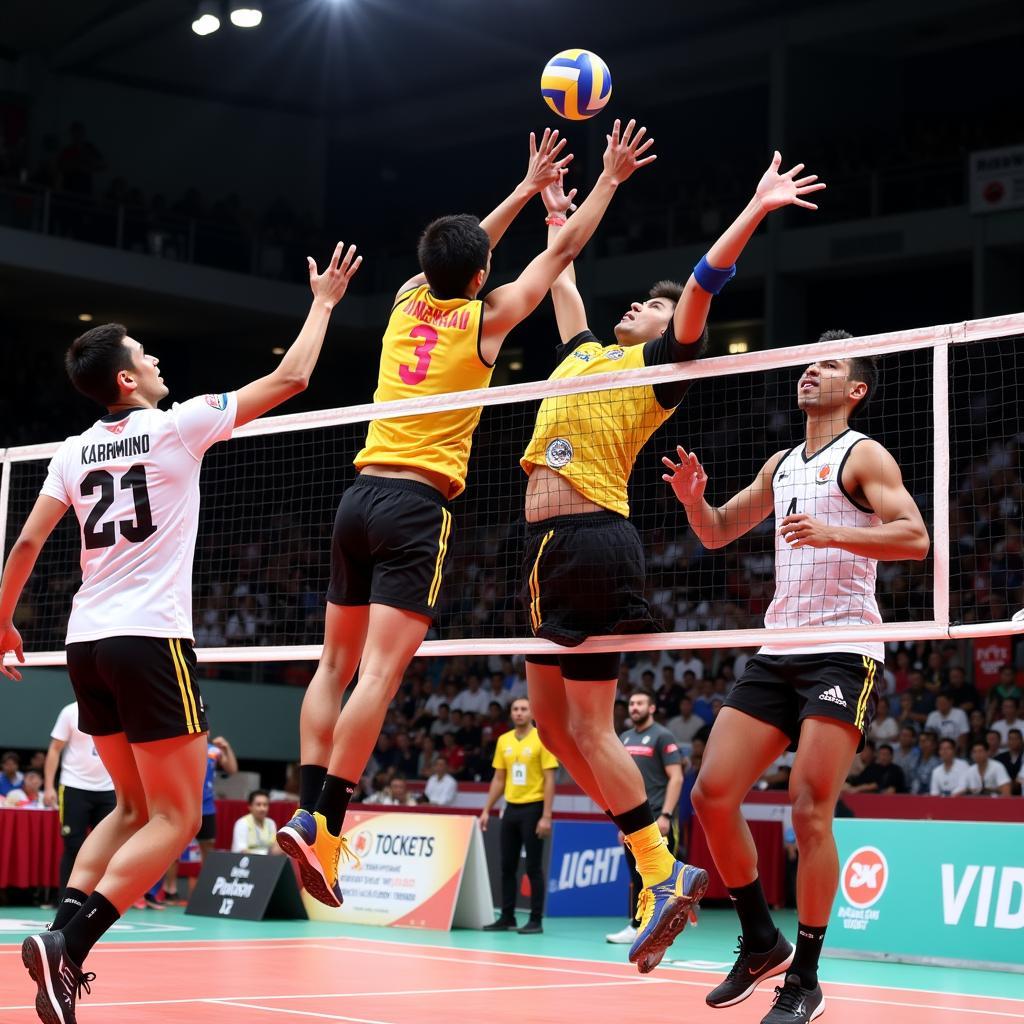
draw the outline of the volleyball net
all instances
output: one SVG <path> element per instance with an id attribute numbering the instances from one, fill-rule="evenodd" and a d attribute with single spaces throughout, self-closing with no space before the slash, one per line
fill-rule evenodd
<path id="1" fill-rule="evenodd" d="M 1024 314 L 1017 315 L 574 378 L 271 417 L 248 424 L 206 455 L 202 477 L 202 509 L 194 572 L 194 621 L 200 661 L 294 661 L 319 658 L 333 521 L 341 493 L 356 477 L 352 464 L 371 420 L 481 408 L 465 493 L 451 505 L 455 521 L 434 626 L 420 651 L 422 655 L 520 654 L 550 651 L 553 645 L 533 638 L 528 614 L 520 605 L 527 477 L 518 464 L 530 441 L 541 404 L 561 405 L 573 418 L 572 444 L 594 464 L 620 457 L 620 428 L 655 391 L 667 395 L 677 382 L 690 382 L 684 399 L 641 451 L 629 482 L 629 510 L 647 555 L 647 600 L 661 632 L 591 639 L 578 651 L 753 647 L 770 639 L 762 621 L 774 589 L 774 516 L 750 525 L 743 537 L 713 551 L 700 544 L 663 476 L 662 457 L 682 448 L 697 453 L 708 474 L 707 500 L 717 506 L 752 482 L 770 456 L 802 444 L 805 421 L 797 403 L 797 383 L 806 365 L 830 359 L 876 357 L 879 379 L 871 399 L 850 426 L 878 440 L 894 457 L 931 533 L 932 549 L 924 562 L 879 562 L 877 596 L 883 624 L 828 627 L 828 639 L 921 640 L 996 635 L 1024 631 L 1012 615 L 1024 605 L 1024 492 L 1021 461 L 1024 427 L 1019 399 Z M 66 618 L 79 581 L 79 525 L 69 512 L 47 545 L 18 609 L 28 664 L 62 664 Z M 5 555 L 33 505 L 58 442 L 6 449 L 1 456 L 0 523 Z M 770 640 L 798 649 L 822 640 L 821 628 L 772 630 Z M 553 468 L 568 454 L 557 449 L 544 455 Z"/>

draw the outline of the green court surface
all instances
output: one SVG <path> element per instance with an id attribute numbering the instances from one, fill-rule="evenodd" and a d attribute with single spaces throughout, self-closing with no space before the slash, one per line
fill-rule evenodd
<path id="1" fill-rule="evenodd" d="M 368 940 L 368 946 L 381 942 L 433 946 L 502 953 L 526 953 L 546 957 L 625 963 L 626 948 L 605 943 L 604 934 L 619 930 L 625 922 L 617 918 L 550 918 L 544 921 L 545 933 L 537 936 L 457 930 L 451 932 L 347 926 L 300 921 L 242 922 L 184 915 L 182 908 L 162 910 L 130 910 L 108 937 L 114 942 L 169 942 L 178 941 L 231 942 L 302 938 L 310 939 L 342 936 Z M 1024 974 L 826 958 L 822 961 L 821 982 L 1024 1000 Z M 738 927 L 735 915 L 729 909 L 705 909 L 701 914 L 698 928 L 689 927 L 672 948 L 661 969 L 676 967 L 721 974 L 731 965 Z M 44 928 L 52 915 L 34 908 L 0 908 L 0 944 L 20 943 L 25 935 Z M 781 912 L 775 918 L 791 938 L 797 925 L 793 912 Z M 1019 936 L 1007 935 L 1008 959 L 1024 959 Z"/>

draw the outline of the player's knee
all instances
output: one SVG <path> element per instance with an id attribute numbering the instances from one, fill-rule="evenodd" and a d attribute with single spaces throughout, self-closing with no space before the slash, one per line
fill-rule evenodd
<path id="1" fill-rule="evenodd" d="M 117 811 L 121 816 L 127 829 L 134 831 L 141 829 L 149 820 L 149 814 L 148 807 L 144 799 L 142 801 L 127 799 L 118 804 Z"/>
<path id="2" fill-rule="evenodd" d="M 698 815 L 702 817 L 730 807 L 732 802 L 725 787 L 717 785 L 712 777 L 706 778 L 699 774 L 697 778 L 691 797 L 694 808 Z"/>
<path id="3" fill-rule="evenodd" d="M 831 834 L 833 807 L 828 801 L 819 798 L 811 787 L 800 787 L 791 792 L 792 808 L 792 824 L 798 843 L 803 846 L 814 843 Z"/>
<path id="4" fill-rule="evenodd" d="M 565 761 L 566 748 L 571 743 L 571 739 L 565 731 L 557 726 L 537 719 L 538 736 L 542 745 L 560 761 Z"/>

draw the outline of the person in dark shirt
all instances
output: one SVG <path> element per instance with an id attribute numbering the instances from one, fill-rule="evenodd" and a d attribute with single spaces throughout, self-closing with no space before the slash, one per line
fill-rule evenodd
<path id="1" fill-rule="evenodd" d="M 923 727 L 929 714 L 935 709 L 935 697 L 926 687 L 924 674 L 917 669 L 910 671 L 908 692 L 912 695 L 913 699 L 908 717 L 917 724 L 919 728 Z"/>
<path id="2" fill-rule="evenodd" d="M 970 715 L 973 709 L 983 709 L 983 703 L 976 688 L 967 681 L 965 670 L 957 665 L 949 669 L 949 683 L 947 689 L 954 706 L 960 708 Z"/>
<path id="3" fill-rule="evenodd" d="M 1012 728 L 1008 731 L 1007 742 L 1008 750 L 996 756 L 996 759 L 1004 765 L 1011 780 L 1011 793 L 1015 795 L 1021 795 L 1022 790 L 1021 783 L 1018 778 L 1024 766 L 1024 734 L 1020 729 Z"/>
<path id="4" fill-rule="evenodd" d="M 863 770 L 848 781 L 846 788 L 847 792 L 881 793 L 886 794 L 906 792 L 906 783 L 902 769 L 893 762 L 893 750 L 890 744 L 881 744 L 876 751 L 873 742 L 868 741 L 860 756 L 864 765 Z"/>

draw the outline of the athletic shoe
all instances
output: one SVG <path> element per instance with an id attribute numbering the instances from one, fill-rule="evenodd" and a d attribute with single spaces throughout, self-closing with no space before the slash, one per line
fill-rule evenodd
<path id="1" fill-rule="evenodd" d="M 515 918 L 508 918 L 500 917 L 490 924 L 483 926 L 482 930 L 486 932 L 498 932 L 516 930 L 518 922 Z"/>
<path id="2" fill-rule="evenodd" d="M 825 1009 L 825 1002 L 820 985 L 816 985 L 811 989 L 805 989 L 801 987 L 799 975 L 791 974 L 786 976 L 785 985 L 775 988 L 775 997 L 771 1010 L 762 1020 L 761 1024 L 808 1024 L 823 1014 Z"/>
<path id="3" fill-rule="evenodd" d="M 637 934 L 637 929 L 629 924 L 621 930 L 614 933 L 606 934 L 605 938 L 607 943 L 618 944 L 631 944 L 635 941 Z"/>
<path id="4" fill-rule="evenodd" d="M 147 908 L 147 904 L 144 898 L 140 897 L 136 899 L 132 905 L 134 909 L 139 910 L 144 910 Z"/>
<path id="5" fill-rule="evenodd" d="M 637 964 L 640 974 L 649 973 L 659 964 L 669 946 L 685 927 L 693 910 L 705 893 L 709 881 L 707 872 L 703 869 L 676 861 L 670 875 L 663 881 L 641 891 L 638 903 L 640 922 L 637 936 L 629 952 L 629 961 Z"/>
<path id="6" fill-rule="evenodd" d="M 351 852 L 344 836 L 336 837 L 330 834 L 324 817 L 321 813 L 299 810 L 291 820 L 277 832 L 278 847 L 298 864 L 304 887 L 309 894 L 326 906 L 335 908 L 342 906 L 343 898 L 338 882 L 338 863 L 342 855 L 359 865 L 359 858 Z"/>
<path id="7" fill-rule="evenodd" d="M 37 1015 L 44 1024 L 76 1024 L 75 1002 L 83 993 L 91 993 L 90 984 L 96 978 L 94 973 L 85 973 L 67 957 L 64 934 L 57 930 L 25 938 L 22 945 L 22 960 L 37 988 L 35 1004 Z"/>
<path id="8" fill-rule="evenodd" d="M 785 973 L 790 966 L 794 956 L 794 948 L 778 930 L 776 941 L 768 952 L 754 953 L 746 948 L 742 936 L 738 938 L 737 958 L 726 978 L 706 996 L 706 1004 L 718 1008 L 730 1007 L 741 1002 L 751 995 L 762 980 Z"/>
<path id="9" fill-rule="evenodd" d="M 529 920 L 525 925 L 517 929 L 518 933 L 522 935 L 537 934 L 543 933 L 542 921 L 533 920 Z"/>
<path id="10" fill-rule="evenodd" d="M 146 908 L 162 911 L 166 910 L 168 905 L 165 900 L 158 896 L 146 894 L 144 898 L 144 904 Z"/>

